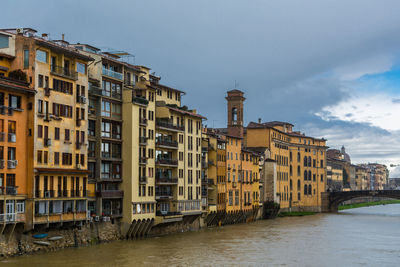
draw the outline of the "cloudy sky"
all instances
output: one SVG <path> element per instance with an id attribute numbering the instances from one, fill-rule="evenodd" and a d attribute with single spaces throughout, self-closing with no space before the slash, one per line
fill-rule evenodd
<path id="1" fill-rule="evenodd" d="M 312 1 L 211 0 L 193 1 L 189 0 L 107 1 L 60 1 L 2 0 L 1 27 L 31 27 L 50 34 L 51 39 L 59 39 L 63 32 L 68 41 L 86 43 L 102 48 L 128 51 L 135 55 L 135 63 L 148 66 L 162 77 L 162 83 L 187 91 L 184 103 L 208 117 L 207 126 L 223 127 L 226 123 L 225 93 L 236 85 L 246 93 L 245 119 L 247 123 L 261 118 L 265 121 L 280 120 L 292 122 L 297 129 L 314 136 L 327 138 L 329 147 L 338 148 L 344 144 L 354 163 L 367 162 L 381 162 L 387 164 L 400 164 L 400 0 L 371 1 L 358 0 Z M 400 177 L 400 168 L 391 168 L 393 177 Z"/>

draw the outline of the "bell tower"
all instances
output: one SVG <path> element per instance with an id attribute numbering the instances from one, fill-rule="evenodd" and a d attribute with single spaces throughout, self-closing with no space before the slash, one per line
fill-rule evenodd
<path id="1" fill-rule="evenodd" d="M 228 91 L 226 99 L 227 101 L 227 112 L 228 118 L 227 122 L 228 134 L 233 136 L 242 137 L 244 133 L 243 120 L 243 106 L 245 99 L 244 94 L 241 90 L 233 89 L 235 90 Z"/>

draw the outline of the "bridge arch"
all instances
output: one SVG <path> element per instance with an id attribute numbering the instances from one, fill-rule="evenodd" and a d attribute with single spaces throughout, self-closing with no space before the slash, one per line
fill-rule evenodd
<path id="1" fill-rule="evenodd" d="M 400 190 L 365 190 L 361 191 L 357 191 L 335 192 L 326 192 L 322 193 L 322 199 L 321 212 L 338 212 L 338 206 L 345 201 L 357 198 L 364 197 L 378 197 L 387 198 L 400 199 Z"/>

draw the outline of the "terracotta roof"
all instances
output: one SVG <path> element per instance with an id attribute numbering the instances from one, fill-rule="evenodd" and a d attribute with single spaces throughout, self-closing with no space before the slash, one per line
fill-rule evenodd
<path id="1" fill-rule="evenodd" d="M 63 46 L 52 41 L 47 40 L 37 37 L 33 37 L 34 40 L 40 45 L 51 49 L 60 50 L 65 54 L 70 54 L 70 56 L 75 57 L 82 60 L 89 61 L 93 61 L 94 59 L 80 52 L 82 50 L 76 49 L 78 48 L 73 48 L 70 46 Z M 28 38 L 32 38 L 30 37 L 25 37 Z"/>
<path id="2" fill-rule="evenodd" d="M 151 82 L 151 85 L 154 87 L 161 87 L 165 89 L 169 89 L 170 90 L 179 92 L 183 94 L 186 94 L 186 92 L 170 87 L 162 84 L 158 83 Z"/>
<path id="3" fill-rule="evenodd" d="M 28 83 L 25 83 L 21 81 L 1 76 L 0 77 L 0 88 L 10 89 L 14 90 L 18 90 L 26 92 L 34 93 L 36 92 L 34 89 L 30 88 Z"/>
<path id="4" fill-rule="evenodd" d="M 181 109 L 168 106 L 165 107 L 169 107 L 168 108 L 179 113 L 191 116 L 203 119 L 207 119 L 207 118 L 199 114 L 197 114 L 187 111 Z"/>
<path id="5" fill-rule="evenodd" d="M 240 93 L 245 94 L 243 92 L 237 89 L 234 89 L 227 92 L 228 93 Z"/>

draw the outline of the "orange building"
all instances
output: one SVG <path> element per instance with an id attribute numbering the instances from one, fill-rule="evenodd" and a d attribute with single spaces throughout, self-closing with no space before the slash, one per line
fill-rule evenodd
<path id="1" fill-rule="evenodd" d="M 0 223 L 15 223 L 23 225 L 25 222 L 25 208 L 28 191 L 28 187 L 27 183 L 31 174 L 28 170 L 27 162 L 32 155 L 31 149 L 28 146 L 28 139 L 32 138 L 30 125 L 31 121 L 30 117 L 31 113 L 31 102 L 36 92 L 30 88 L 25 75 L 18 71 L 11 71 L 8 69 L 15 57 L 10 50 L 11 53 L 4 53 L 0 52 L 0 69 L 4 71 L 0 75 L 0 181 Z M 12 36 L 0 33 L 1 37 L 10 39 L 7 43 L 12 43 Z"/>

